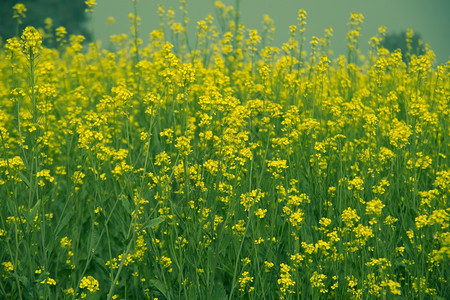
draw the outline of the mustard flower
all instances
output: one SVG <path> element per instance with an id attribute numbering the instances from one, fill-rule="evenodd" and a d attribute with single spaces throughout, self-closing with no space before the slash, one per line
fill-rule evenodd
<path id="1" fill-rule="evenodd" d="M 94 7 L 97 5 L 96 0 L 86 0 L 85 3 L 87 7 L 85 10 L 87 12 L 92 12 L 94 11 Z"/>
<path id="2" fill-rule="evenodd" d="M 268 261 L 264 261 L 265 271 L 266 272 L 268 273 L 274 265 L 274 263 Z"/>
<path id="3" fill-rule="evenodd" d="M 43 284 L 52 285 L 56 285 L 56 281 L 53 279 L 49 277 L 46 278 L 39 283 Z"/>
<path id="4" fill-rule="evenodd" d="M 402 148 L 406 146 L 409 142 L 409 138 L 412 134 L 411 126 L 404 123 L 406 122 L 402 121 L 399 121 L 395 118 L 392 122 L 392 127 L 389 133 L 390 144 L 397 148 Z"/>
<path id="5" fill-rule="evenodd" d="M 171 258 L 165 256 L 161 256 L 161 259 L 160 259 L 162 267 L 168 271 L 169 273 L 172 272 L 173 269 L 171 268 L 172 262 Z"/>
<path id="6" fill-rule="evenodd" d="M 26 57 L 32 58 L 31 55 L 36 55 L 39 51 L 41 49 L 42 41 L 42 37 L 40 33 L 35 28 L 31 26 L 27 26 L 23 32 L 21 37 L 23 45 L 24 53 L 28 56 Z"/>
<path id="7" fill-rule="evenodd" d="M 292 278 L 292 274 L 291 276 L 290 272 L 292 269 L 289 265 L 282 263 L 280 264 L 281 272 L 280 277 L 277 281 L 279 286 L 280 286 L 280 291 L 284 300 L 284 296 L 286 296 L 289 292 L 289 294 L 295 292 L 291 289 L 296 283 Z"/>
<path id="8" fill-rule="evenodd" d="M 328 291 L 325 287 L 324 280 L 328 277 L 324 274 L 318 273 L 316 270 L 310 278 L 310 280 L 312 287 L 317 288 L 319 289 L 320 293 L 327 293 Z"/>
<path id="9" fill-rule="evenodd" d="M 13 18 L 18 19 L 20 24 L 22 22 L 19 20 L 26 18 L 25 13 L 27 10 L 26 6 L 22 3 L 16 3 L 13 7 Z"/>
<path id="10" fill-rule="evenodd" d="M 349 207 L 343 211 L 342 214 L 342 220 L 346 225 L 347 226 L 351 227 L 355 224 L 353 223 L 359 221 L 360 217 L 357 214 L 357 213 L 356 209 L 353 209 Z"/>
<path id="11" fill-rule="evenodd" d="M 383 208 L 385 207 L 385 204 L 379 199 L 376 198 L 372 200 L 367 202 L 366 203 L 366 213 L 367 215 L 371 215 L 380 216 Z"/>
<path id="12" fill-rule="evenodd" d="M 82 289 L 87 289 L 89 292 L 94 293 L 99 290 L 99 284 L 97 280 L 94 277 L 90 276 L 85 276 L 81 279 L 79 287 Z"/>
<path id="13" fill-rule="evenodd" d="M 8 261 L 9 262 L 3 262 L 0 264 L 4 267 L 4 271 L 7 272 L 12 272 L 14 269 L 14 264 L 13 266 L 12 262 Z"/>
<path id="14" fill-rule="evenodd" d="M 244 271 L 241 275 L 238 280 L 239 284 L 239 291 L 244 292 L 248 284 L 252 283 L 254 278 L 255 277 L 250 276 L 248 271 Z"/>

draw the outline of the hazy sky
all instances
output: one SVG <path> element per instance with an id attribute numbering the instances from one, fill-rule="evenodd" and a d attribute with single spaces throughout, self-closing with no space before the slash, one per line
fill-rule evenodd
<path id="1" fill-rule="evenodd" d="M 242 19 L 247 28 L 261 29 L 263 15 L 267 14 L 275 21 L 276 33 L 275 43 L 280 46 L 282 42 L 287 41 L 289 33 L 289 25 L 296 24 L 298 9 L 305 9 L 308 15 L 306 36 L 309 42 L 311 36 L 323 37 L 325 28 L 332 27 L 334 31 L 334 35 L 331 41 L 335 56 L 345 53 L 345 36 L 348 30 L 348 20 L 352 11 L 364 14 L 364 24 L 360 41 L 361 49 L 365 52 L 370 37 L 376 35 L 379 27 L 383 25 L 387 27 L 387 33 L 398 33 L 412 27 L 414 31 L 420 34 L 425 43 L 429 43 L 436 56 L 438 63 L 443 63 L 450 59 L 450 0 L 303 0 L 240 0 L 240 7 Z M 128 15 L 133 9 L 132 0 L 97 0 L 98 4 L 94 16 L 95 37 L 106 43 L 110 34 L 129 33 Z M 162 3 L 166 9 L 172 7 L 178 14 L 179 0 L 141 0 L 137 2 L 138 12 L 142 19 L 140 33 L 140 37 L 147 43 L 149 39 L 147 34 L 158 27 L 157 4 Z M 187 0 L 190 22 L 190 30 L 194 30 L 198 20 L 204 19 L 209 12 L 214 16 L 214 0 Z M 117 22 L 108 28 L 106 21 L 109 16 L 113 16 Z M 228 5 L 234 5 L 236 0 L 221 0 Z"/>

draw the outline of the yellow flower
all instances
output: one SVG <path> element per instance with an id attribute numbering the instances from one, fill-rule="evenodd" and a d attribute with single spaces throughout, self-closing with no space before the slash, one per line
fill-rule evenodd
<path id="1" fill-rule="evenodd" d="M 57 40 L 58 42 L 62 41 L 67 34 L 67 31 L 65 27 L 61 26 L 60 25 L 57 29 L 56 27 L 56 34 Z"/>
<path id="2" fill-rule="evenodd" d="M 353 230 L 357 239 L 356 241 L 362 246 L 364 246 L 369 238 L 372 238 L 374 235 L 372 230 L 371 227 L 362 225 L 363 224 L 357 224 L 359 225 L 355 228 Z"/>
<path id="3" fill-rule="evenodd" d="M 286 264 L 282 263 L 280 264 L 281 272 L 280 277 L 277 281 L 278 285 L 280 286 L 280 290 L 283 297 L 288 293 L 293 293 L 295 292 L 291 289 L 296 283 L 292 278 L 291 274 L 289 272 L 291 271 L 291 267 Z"/>
<path id="4" fill-rule="evenodd" d="M 240 203 L 243 207 L 244 206 L 245 211 L 248 211 L 254 204 L 259 202 L 264 196 L 264 193 L 259 189 L 255 189 L 248 193 L 241 194 L 240 199 Z"/>
<path id="5" fill-rule="evenodd" d="M 216 215 L 214 216 L 214 220 L 213 227 L 215 231 L 220 223 L 221 224 L 223 221 L 223 217 L 221 216 Z"/>
<path id="6" fill-rule="evenodd" d="M 266 261 L 264 261 L 265 271 L 266 272 L 270 272 L 270 270 L 274 265 L 274 263 Z"/>
<path id="7" fill-rule="evenodd" d="M 430 225 L 436 224 L 440 225 L 441 229 L 446 229 L 449 227 L 450 221 L 450 215 L 446 210 L 440 209 L 438 210 L 433 210 L 429 218 L 429 221 Z"/>
<path id="8" fill-rule="evenodd" d="M 190 146 L 190 141 L 187 137 L 183 136 L 182 137 L 178 137 L 176 140 L 176 144 L 175 147 L 179 152 L 180 154 L 184 156 L 188 156 L 192 151 L 191 144 Z"/>
<path id="9" fill-rule="evenodd" d="M 351 227 L 355 224 L 353 223 L 356 222 L 360 219 L 358 215 L 356 209 L 353 209 L 349 207 L 343 211 L 342 214 L 342 220 L 346 225 L 347 226 Z"/>
<path id="10" fill-rule="evenodd" d="M 328 277 L 324 274 L 320 274 L 316 270 L 310 278 L 310 280 L 312 287 L 318 288 L 321 294 L 322 293 L 327 293 L 328 291 L 329 290 L 325 289 L 325 284 L 322 282 Z"/>
<path id="11" fill-rule="evenodd" d="M 436 178 L 434 184 L 436 186 L 443 191 L 449 192 L 450 190 L 450 170 L 443 170 L 445 171 L 440 171 L 436 173 Z"/>
<path id="12" fill-rule="evenodd" d="M 382 287 L 389 287 L 390 292 L 394 295 L 401 295 L 401 289 L 400 291 L 401 284 L 392 280 L 388 279 L 390 280 L 384 281 L 381 284 Z"/>
<path id="13" fill-rule="evenodd" d="M 291 255 L 290 258 L 292 262 L 293 260 L 294 266 L 295 267 L 301 266 L 300 265 L 303 260 L 304 262 L 305 256 L 298 253 Z"/>
<path id="14" fill-rule="evenodd" d="M 233 230 L 235 234 L 240 235 L 242 235 L 245 231 L 246 227 L 245 226 L 245 221 L 243 220 L 239 220 L 238 223 L 232 226 L 232 230 Z"/>
<path id="15" fill-rule="evenodd" d="M 172 267 L 171 269 L 172 262 L 171 258 L 164 256 L 162 256 L 161 259 L 161 264 L 163 268 L 168 270 L 169 273 L 172 272 Z"/>
<path id="16" fill-rule="evenodd" d="M 247 265 L 252 261 L 247 257 L 243 258 L 242 257 L 241 261 L 245 267 Z"/>
<path id="17" fill-rule="evenodd" d="M 431 166 L 432 162 L 432 159 L 428 156 L 423 156 L 422 152 L 419 152 L 416 154 L 417 156 L 415 164 L 415 167 L 418 168 L 422 169 L 426 169 Z"/>
<path id="18" fill-rule="evenodd" d="M 50 182 L 54 182 L 54 177 L 50 175 L 50 170 L 46 169 L 44 169 L 36 173 L 36 177 L 39 178 L 41 177 L 45 179 Z M 43 181 L 41 181 L 42 183 L 41 186 L 45 185 L 45 183 L 43 183 Z"/>
<path id="19" fill-rule="evenodd" d="M 14 264 L 13 266 L 12 262 L 8 261 L 9 262 L 2 262 L 1 264 L 3 265 L 5 273 L 6 272 L 12 272 L 14 269 Z"/>
<path id="20" fill-rule="evenodd" d="M 297 227 L 302 223 L 304 214 L 302 210 L 300 209 L 298 209 L 290 215 L 289 220 L 291 224 L 293 227 Z"/>
<path id="21" fill-rule="evenodd" d="M 267 209 L 262 209 L 260 208 L 256 210 L 255 213 L 256 216 L 261 219 L 264 218 L 267 212 Z"/>
<path id="22" fill-rule="evenodd" d="M 419 215 L 419 216 L 415 218 L 415 221 L 417 229 L 420 229 L 428 225 L 428 216 L 426 215 Z"/>
<path id="23" fill-rule="evenodd" d="M 331 219 L 324 217 L 320 219 L 319 222 L 319 223 L 322 227 L 326 227 L 330 225 L 332 221 L 331 220 Z"/>
<path id="24" fill-rule="evenodd" d="M 70 239 L 66 236 L 62 238 L 61 237 L 60 243 L 61 247 L 67 249 L 71 248 L 71 241 L 73 240 L 68 240 Z"/>
<path id="25" fill-rule="evenodd" d="M 53 279 L 49 277 L 47 278 L 46 278 L 40 282 L 41 284 L 56 285 L 56 281 Z"/>
<path id="26" fill-rule="evenodd" d="M 287 161 L 282 159 L 278 159 L 274 160 L 268 160 L 267 163 L 268 171 L 271 172 L 274 177 L 275 178 L 279 178 L 282 171 L 288 168 Z"/>
<path id="27" fill-rule="evenodd" d="M 375 198 L 375 199 L 372 200 L 367 202 L 366 205 L 366 214 L 369 215 L 373 215 L 380 216 L 382 211 L 382 210 L 385 206 L 380 199 Z"/>
<path id="28" fill-rule="evenodd" d="M 255 245 L 258 245 L 264 242 L 264 239 L 261 237 L 257 238 L 259 239 L 254 240 Z"/>
<path id="29" fill-rule="evenodd" d="M 353 179 L 348 181 L 349 186 L 348 187 L 349 190 L 361 191 L 364 190 L 364 182 L 361 178 L 357 177 L 356 177 Z"/>
<path id="30" fill-rule="evenodd" d="M 94 10 L 94 6 L 96 6 L 97 5 L 96 0 L 86 0 L 85 3 L 87 7 L 85 10 L 87 12 L 93 12 Z"/>
<path id="31" fill-rule="evenodd" d="M 115 22 L 115 18 L 111 16 L 110 15 L 107 19 L 107 24 L 109 25 L 113 25 Z"/>
<path id="32" fill-rule="evenodd" d="M 392 127 L 389 133 L 390 144 L 397 148 L 402 148 L 406 146 L 409 142 L 408 140 L 412 133 L 411 126 L 406 124 L 404 121 L 399 121 L 395 118 L 392 122 Z"/>
<path id="33" fill-rule="evenodd" d="M 309 244 L 305 242 L 302 242 L 301 245 L 305 252 L 309 254 L 313 254 L 316 250 L 315 246 L 313 245 L 315 244 Z"/>
<path id="34" fill-rule="evenodd" d="M 23 19 L 27 16 L 25 16 L 25 11 L 26 13 L 27 9 L 24 4 L 20 3 L 18 3 L 13 6 L 14 13 L 13 11 L 13 18 L 19 19 Z M 21 21 L 18 22 L 21 23 Z"/>
<path id="35" fill-rule="evenodd" d="M 382 288 L 381 287 L 377 282 L 377 276 L 373 273 L 371 273 L 367 275 L 367 280 L 364 280 L 364 284 L 368 287 L 369 294 L 376 297 L 380 297 Z"/>
<path id="36" fill-rule="evenodd" d="M 27 26 L 23 32 L 21 37 L 23 44 L 24 51 L 27 56 L 32 55 L 36 55 L 39 51 L 41 47 L 42 41 L 42 37 L 39 32 L 35 28 L 31 26 Z"/>
<path id="37" fill-rule="evenodd" d="M 239 284 L 240 285 L 239 290 L 243 292 L 248 284 L 253 282 L 254 277 L 252 277 L 250 276 L 248 271 L 244 271 L 241 275 L 238 280 Z"/>
<path id="38" fill-rule="evenodd" d="M 87 289 L 89 292 L 93 293 L 99 290 L 99 284 L 97 280 L 94 277 L 90 276 L 84 276 L 81 281 L 79 287 L 82 289 Z"/>

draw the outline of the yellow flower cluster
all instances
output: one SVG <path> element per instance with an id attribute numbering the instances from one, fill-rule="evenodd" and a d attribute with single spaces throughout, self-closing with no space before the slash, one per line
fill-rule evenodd
<path id="1" fill-rule="evenodd" d="M 94 293 L 99 290 L 99 284 L 97 280 L 93 277 L 89 275 L 90 276 L 84 276 L 81 280 L 79 286 L 82 289 L 87 289 L 89 292 Z"/>

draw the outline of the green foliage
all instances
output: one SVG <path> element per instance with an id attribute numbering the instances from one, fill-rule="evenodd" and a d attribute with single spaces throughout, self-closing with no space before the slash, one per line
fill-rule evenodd
<path id="1" fill-rule="evenodd" d="M 408 38 L 408 32 L 404 31 L 400 33 L 395 33 L 387 34 L 384 39 L 381 43 L 381 47 L 382 46 L 392 52 L 398 49 L 400 49 L 403 55 L 403 59 L 406 63 L 407 56 L 406 54 L 419 56 L 425 54 L 425 46 L 421 38 L 420 34 L 416 33 L 413 34 L 412 37 Z"/>
<path id="2" fill-rule="evenodd" d="M 84 0 L 25 0 L 21 1 L 13 0 L 2 0 L 0 3 L 0 36 L 4 42 L 8 39 L 20 33 L 27 26 L 33 26 L 36 28 L 44 28 L 47 26 L 45 20 L 49 17 L 52 21 L 53 30 L 61 26 L 65 27 L 69 34 L 82 34 L 89 40 L 90 35 L 89 30 L 85 28 L 86 16 L 85 12 L 86 6 Z M 18 3 L 22 3 L 26 6 L 25 18 L 21 20 L 21 24 L 17 25 L 17 19 L 13 17 L 13 6 Z M 48 44 L 50 47 L 55 45 Z"/>

